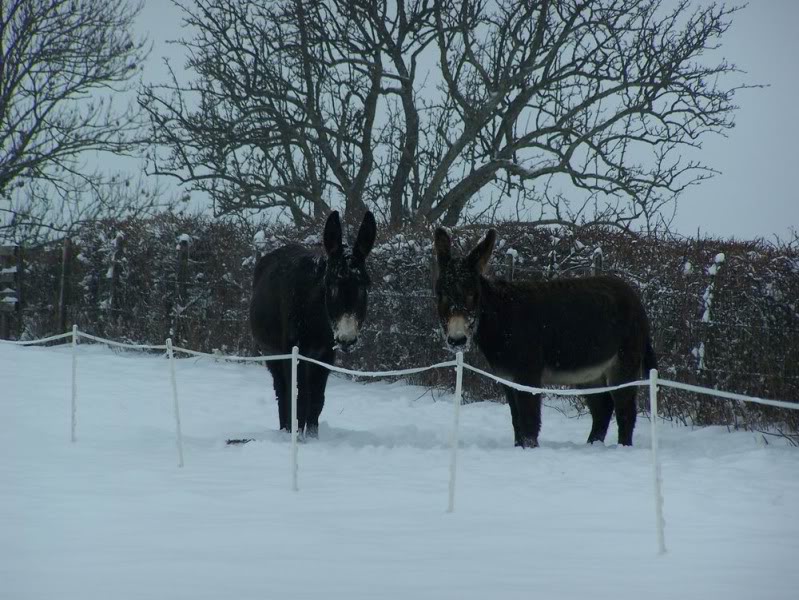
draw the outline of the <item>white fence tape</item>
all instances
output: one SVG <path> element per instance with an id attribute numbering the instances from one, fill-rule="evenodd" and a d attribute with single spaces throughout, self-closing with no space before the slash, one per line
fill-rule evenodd
<path id="1" fill-rule="evenodd" d="M 795 410 L 799 409 L 799 402 L 789 402 L 777 400 L 771 400 L 708 388 L 668 380 L 658 379 L 658 385 L 669 387 L 725 399 L 754 403 L 773 407 L 791 409 Z"/>
<path id="2" fill-rule="evenodd" d="M 71 331 L 66 333 L 35 340 L 18 341 L 6 340 L 0 340 L 0 344 L 1 343 L 12 345 L 25 346 L 29 346 L 41 344 L 46 343 L 52 341 L 60 340 L 68 338 L 72 338 L 73 332 Z"/>
<path id="3" fill-rule="evenodd" d="M 76 336 L 108 345 L 113 347 L 126 348 L 138 350 L 158 350 L 167 351 L 167 344 L 159 345 L 136 344 L 128 343 L 118 342 L 99 337 L 78 331 Z"/>
<path id="4" fill-rule="evenodd" d="M 662 484 L 660 464 L 658 454 L 657 421 L 657 387 L 668 387 L 729 400 L 748 402 L 779 408 L 799 410 L 799 403 L 765 399 L 687 384 L 658 378 L 656 370 L 651 371 L 649 380 L 640 380 L 612 386 L 583 389 L 555 389 L 526 386 L 507 380 L 463 362 L 461 352 L 454 360 L 423 367 L 385 371 L 354 371 L 300 355 L 296 346 L 290 354 L 253 357 L 232 356 L 200 352 L 171 345 L 171 339 L 163 345 L 132 344 L 113 341 L 81 332 L 74 326 L 73 331 L 37 340 L 19 341 L 0 340 L 0 343 L 28 346 L 71 338 L 72 352 L 72 441 L 76 441 L 77 405 L 77 340 L 83 338 L 116 347 L 140 350 L 159 350 L 166 351 L 170 361 L 170 375 L 173 392 L 179 465 L 183 467 L 183 454 L 177 386 L 174 368 L 174 353 L 178 352 L 194 356 L 234 362 L 266 362 L 280 360 L 292 360 L 291 429 L 291 451 L 292 489 L 298 491 L 297 440 L 297 367 L 299 361 L 313 363 L 338 373 L 364 377 L 406 376 L 440 368 L 456 367 L 453 427 L 450 438 L 450 472 L 448 512 L 454 511 L 455 487 L 463 368 L 517 390 L 537 394 L 543 393 L 562 396 L 577 396 L 614 391 L 622 388 L 648 386 L 650 391 L 650 408 L 652 457 L 656 521 L 659 553 L 665 553 Z"/>
<path id="5" fill-rule="evenodd" d="M 197 357 L 209 358 L 218 361 L 220 360 L 234 362 L 268 362 L 282 360 L 290 360 L 293 355 L 289 354 L 263 356 L 247 357 L 200 352 L 176 346 L 173 346 L 173 351 Z"/>
<path id="6" fill-rule="evenodd" d="M 496 382 L 520 391 L 536 394 L 551 394 L 565 396 L 579 396 L 613 391 L 629 387 L 640 387 L 649 385 L 649 380 L 639 380 L 625 383 L 614 386 L 601 387 L 581 389 L 556 389 L 527 386 L 510 381 L 497 376 L 483 370 L 464 363 L 463 368 L 479 374 Z"/>

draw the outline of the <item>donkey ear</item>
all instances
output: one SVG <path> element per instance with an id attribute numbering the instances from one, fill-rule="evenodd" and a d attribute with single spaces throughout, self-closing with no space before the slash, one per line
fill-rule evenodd
<path id="1" fill-rule="evenodd" d="M 493 229 L 489 229 L 485 236 L 469 254 L 467 260 L 469 265 L 480 274 L 484 273 L 493 250 L 496 239 L 496 231 Z"/>
<path id="2" fill-rule="evenodd" d="M 358 232 L 354 248 L 354 253 L 358 255 L 361 259 L 365 259 L 372 249 L 376 235 L 376 223 L 372 212 L 367 211 L 364 216 Z"/>
<path id="3" fill-rule="evenodd" d="M 332 211 L 326 222 L 323 235 L 323 245 L 328 256 L 341 252 L 342 248 L 342 233 L 341 224 L 338 211 Z"/>
<path id="4" fill-rule="evenodd" d="M 451 238 L 445 229 L 439 226 L 434 233 L 434 249 L 438 264 L 443 264 L 450 260 L 451 256 Z"/>

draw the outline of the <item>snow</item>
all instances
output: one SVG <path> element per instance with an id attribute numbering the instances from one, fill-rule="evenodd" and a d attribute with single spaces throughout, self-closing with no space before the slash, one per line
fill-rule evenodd
<path id="1" fill-rule="evenodd" d="M 699 346 L 691 350 L 692 354 L 697 360 L 697 371 L 704 370 L 705 366 L 704 364 L 705 348 L 704 342 L 700 342 Z"/>
<path id="2" fill-rule="evenodd" d="M 712 282 L 706 289 L 702 296 L 703 300 L 704 308 L 703 315 L 700 321 L 706 323 L 711 323 L 711 309 L 713 298 L 713 287 Z"/>
<path id="3" fill-rule="evenodd" d="M 502 405 L 483 401 L 462 406 L 455 513 L 446 515 L 452 397 L 400 383 L 359 384 L 331 375 L 319 439 L 306 442 L 299 449 L 299 493 L 290 491 L 290 437 L 275 431 L 277 416 L 268 372 L 264 367 L 185 358 L 176 362 L 186 467 L 178 469 L 168 362 L 161 356 L 120 353 L 82 343 L 79 347 L 77 444 L 70 444 L 70 348 L 21 348 L 0 344 L 0 599 L 164 598 L 197 600 L 226 598 L 425 599 L 608 598 L 625 599 L 722 598 L 794 599 L 799 584 L 795 560 L 799 547 L 799 451 L 778 443 L 764 444 L 758 435 L 714 427 L 693 429 L 669 424 L 660 426 L 667 555 L 656 556 L 648 421 L 640 417 L 633 448 L 584 445 L 590 420 L 559 412 L 564 405 L 551 399 L 544 415 L 540 449 L 513 449 L 509 411 Z M 242 446 L 225 446 L 227 437 L 255 437 L 258 441 Z"/>
<path id="4" fill-rule="evenodd" d="M 717 275 L 719 266 L 725 262 L 726 258 L 724 253 L 718 253 L 713 260 L 713 264 L 709 266 L 707 271 L 710 276 L 714 276 Z"/>

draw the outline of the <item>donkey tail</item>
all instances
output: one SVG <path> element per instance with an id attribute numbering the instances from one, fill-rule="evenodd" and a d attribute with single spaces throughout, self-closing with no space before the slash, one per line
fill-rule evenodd
<path id="1" fill-rule="evenodd" d="M 650 339 L 647 339 L 646 344 L 645 352 L 643 358 L 643 367 L 644 371 L 643 376 L 648 377 L 650 369 L 657 369 L 657 360 L 656 355 L 652 346 Z"/>

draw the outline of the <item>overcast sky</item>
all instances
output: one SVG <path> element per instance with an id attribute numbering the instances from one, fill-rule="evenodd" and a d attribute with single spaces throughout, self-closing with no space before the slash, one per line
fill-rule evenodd
<path id="1" fill-rule="evenodd" d="M 799 194 L 797 190 L 799 123 L 797 108 L 799 102 L 799 37 L 795 30 L 799 19 L 799 0 L 750 0 L 747 7 L 739 13 L 723 40 L 721 55 L 747 72 L 746 79 L 748 83 L 767 84 L 767 88 L 746 90 L 739 93 L 735 102 L 741 107 L 736 116 L 736 128 L 726 137 L 706 138 L 703 144 L 702 161 L 722 173 L 713 179 L 686 191 L 681 198 L 673 228 L 684 235 L 696 235 L 697 231 L 715 236 L 743 238 L 792 238 L 791 231 L 799 230 Z M 147 35 L 154 45 L 144 78 L 151 82 L 162 77 L 162 57 L 169 56 L 175 67 L 182 67 L 184 62 L 180 46 L 168 45 L 166 41 L 180 36 L 180 11 L 165 0 L 147 0 L 139 20 L 141 33 Z"/>

